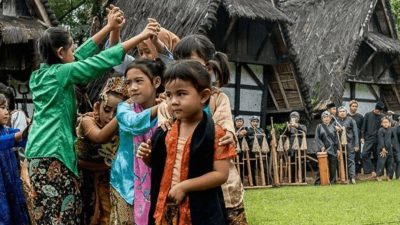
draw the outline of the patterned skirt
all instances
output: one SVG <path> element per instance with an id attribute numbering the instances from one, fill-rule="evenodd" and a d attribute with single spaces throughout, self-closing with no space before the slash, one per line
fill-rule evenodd
<path id="1" fill-rule="evenodd" d="M 248 224 L 246 218 L 244 206 L 243 202 L 241 202 L 237 207 L 231 208 L 227 208 L 227 220 L 229 225 L 246 225 Z"/>
<path id="2" fill-rule="evenodd" d="M 129 205 L 120 195 L 115 189 L 111 187 L 111 210 L 110 221 L 110 225 L 134 225 L 133 208 L 133 206 Z"/>
<path id="3" fill-rule="evenodd" d="M 62 163 L 58 160 L 54 158 L 36 158 L 34 159 L 28 159 L 29 165 L 29 175 L 33 191 L 33 220 L 35 224 L 42 225 L 46 224 L 79 225 L 82 205 L 80 191 L 80 185 L 79 178 Z"/>

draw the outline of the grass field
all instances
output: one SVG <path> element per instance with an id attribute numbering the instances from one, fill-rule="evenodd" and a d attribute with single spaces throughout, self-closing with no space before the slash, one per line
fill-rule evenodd
<path id="1" fill-rule="evenodd" d="M 389 182 L 385 181 L 379 182 L 364 182 L 353 185 L 337 185 L 322 187 L 320 186 L 286 187 L 251 190 L 246 190 L 245 195 L 245 203 L 247 218 L 250 225 L 259 225 L 266 224 L 270 225 L 281 224 L 306 225 L 314 225 L 337 224 L 343 225 L 388 224 L 400 224 L 400 181 L 393 181 Z"/>

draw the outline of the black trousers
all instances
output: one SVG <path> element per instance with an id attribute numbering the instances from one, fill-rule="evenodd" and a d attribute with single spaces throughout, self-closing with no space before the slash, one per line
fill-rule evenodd
<path id="1" fill-rule="evenodd" d="M 376 170 L 377 176 L 382 176 L 384 173 L 384 169 L 386 169 L 387 176 L 390 177 L 393 175 L 393 155 L 386 155 L 388 156 L 384 157 L 379 156 L 377 163 L 377 172 Z"/>
<path id="2" fill-rule="evenodd" d="M 366 140 L 366 141 L 363 148 L 362 156 L 363 162 L 364 174 L 370 174 L 370 173 L 375 171 L 377 167 L 377 162 L 378 156 L 377 145 L 376 141 L 370 140 Z M 372 159 L 371 160 L 371 155 L 374 158 Z"/>

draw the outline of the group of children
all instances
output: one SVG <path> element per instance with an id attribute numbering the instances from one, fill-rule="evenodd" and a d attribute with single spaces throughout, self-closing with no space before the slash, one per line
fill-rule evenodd
<path id="1" fill-rule="evenodd" d="M 329 177 L 331 183 L 335 183 L 338 170 L 339 145 L 347 152 L 347 176 L 354 185 L 357 173 L 360 173 L 362 166 L 364 174 L 370 174 L 369 179 L 376 179 L 381 182 L 386 170 L 386 176 L 387 180 L 400 179 L 400 127 L 389 115 L 383 115 L 384 104 L 380 102 L 377 103 L 373 111 L 367 113 L 363 116 L 357 113 L 358 105 L 358 101 L 352 100 L 349 104 L 350 112 L 348 113 L 346 108 L 342 106 L 337 109 L 334 104 L 328 104 L 328 110 L 323 112 L 321 116 L 322 123 L 317 126 L 315 134 L 315 140 L 318 151 L 327 152 L 328 156 Z"/>
<path id="2" fill-rule="evenodd" d="M 2 210 L 0 214 L 6 217 L 9 224 L 139 224 L 247 224 L 243 204 L 243 187 L 232 160 L 236 155 L 235 147 L 236 143 L 235 132 L 228 98 L 219 88 L 229 80 L 229 67 L 226 55 L 217 51 L 209 39 L 201 35 L 190 35 L 180 40 L 177 36 L 162 28 L 155 19 L 150 19 L 143 32 L 119 44 L 119 31 L 125 21 L 123 12 L 119 8 L 111 6 L 108 12 L 106 25 L 75 51 L 73 41 L 68 31 L 61 28 L 48 28 L 38 42 L 38 51 L 43 62 L 38 70 L 33 72 L 30 79 L 30 86 L 34 108 L 34 114 L 27 141 L 25 155 L 28 162 L 29 186 L 24 195 L 17 168 L 17 158 L 7 157 L 12 162 L 2 173 L 13 170 L 7 177 L 13 183 L 1 182 L 0 188 L 6 188 L 7 199 L 0 199 L 0 205 L 4 204 L 8 211 Z M 93 105 L 93 111 L 77 116 L 74 88 L 76 84 L 85 84 L 99 77 L 112 68 L 124 75 L 109 78 L 98 99 Z M 20 131 L 5 127 L 9 119 L 7 100 L 0 95 L 0 114 L 1 154 L 12 154 L 12 149 L 23 136 Z M 98 53 L 98 46 L 109 33 L 108 48 Z M 140 56 L 136 59 L 125 54 L 136 46 Z M 212 86 L 211 75 L 215 75 L 215 86 Z"/>

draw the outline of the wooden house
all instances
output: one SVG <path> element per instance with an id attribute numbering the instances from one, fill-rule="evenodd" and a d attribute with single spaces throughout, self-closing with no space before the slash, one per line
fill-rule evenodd
<path id="1" fill-rule="evenodd" d="M 305 112 L 307 103 L 303 99 L 299 87 L 293 64 L 288 57 L 289 53 L 281 32 L 281 24 L 288 24 L 292 22 L 287 16 L 277 9 L 272 1 L 260 0 L 164 0 L 157 1 L 143 0 L 115 0 L 112 2 L 125 12 L 126 24 L 122 31 L 122 39 L 126 39 L 138 33 L 145 27 L 148 17 L 157 19 L 162 26 L 183 37 L 189 34 L 198 33 L 208 36 L 216 46 L 217 50 L 227 53 L 231 64 L 232 73 L 229 85 L 224 88 L 225 93 L 230 97 L 233 114 L 248 117 L 256 115 L 261 116 L 261 126 L 265 127 L 271 115 L 287 122 L 287 115 L 293 110 Z"/>
<path id="2" fill-rule="evenodd" d="M 56 26 L 58 22 L 53 11 L 49 7 L 47 0 L 4 0 L 0 2 L 0 82 L 11 86 L 15 91 L 17 103 L 23 103 L 26 111 L 26 103 L 30 103 L 29 90 L 27 83 L 35 64 L 35 42 L 39 37 L 42 31 L 51 26 Z M 32 106 L 28 111 L 32 112 Z"/>
<path id="3" fill-rule="evenodd" d="M 360 103 L 360 112 L 364 113 L 373 109 L 375 103 L 379 100 L 383 101 L 389 110 L 400 111 L 400 91 L 398 83 L 400 74 L 400 62 L 398 56 L 400 52 L 400 43 L 398 39 L 389 0 L 281 0 L 278 7 L 292 19 L 293 23 L 283 24 L 284 32 L 290 51 L 290 55 L 296 66 L 296 74 L 298 74 L 302 93 L 306 101 L 311 99 L 312 105 L 311 110 L 323 109 L 330 100 L 338 104 L 347 104 L 350 99 L 357 99 Z"/>

